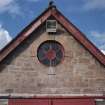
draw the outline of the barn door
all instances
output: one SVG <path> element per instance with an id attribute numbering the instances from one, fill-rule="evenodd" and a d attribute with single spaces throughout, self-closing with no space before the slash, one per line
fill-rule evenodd
<path id="1" fill-rule="evenodd" d="M 95 105 L 95 103 L 93 99 L 49 99 L 51 100 L 47 99 L 11 99 L 10 98 L 9 103 L 8 105 Z"/>
<path id="2" fill-rule="evenodd" d="M 51 105 L 48 103 L 50 103 L 48 99 L 10 99 L 8 105 Z"/>
<path id="3" fill-rule="evenodd" d="M 95 103 L 93 99 L 62 99 L 64 100 L 60 99 L 56 99 L 58 100 L 53 100 L 53 105 L 95 105 Z"/>

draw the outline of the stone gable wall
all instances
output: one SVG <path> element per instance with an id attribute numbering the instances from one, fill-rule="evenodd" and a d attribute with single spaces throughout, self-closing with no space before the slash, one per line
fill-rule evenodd
<path id="1" fill-rule="evenodd" d="M 105 92 L 105 67 L 102 65 L 79 43 L 67 32 L 59 25 L 57 34 L 55 35 L 49 35 L 49 34 L 45 32 L 45 25 L 42 25 L 39 29 L 34 32 L 33 33 L 30 38 L 26 40 L 11 53 L 0 65 L 0 93 L 19 93 L 40 94 L 89 94 L 104 94 Z M 46 41 L 47 40 L 55 40 L 59 42 L 64 46 L 65 50 L 65 57 L 62 63 L 55 67 L 47 67 L 42 64 L 38 61 L 37 54 L 37 49 L 42 42 Z"/>

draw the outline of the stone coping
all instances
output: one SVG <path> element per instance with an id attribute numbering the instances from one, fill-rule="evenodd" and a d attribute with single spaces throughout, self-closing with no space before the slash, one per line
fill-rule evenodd
<path id="1" fill-rule="evenodd" d="M 58 97 L 63 98 L 69 97 L 67 98 L 72 97 L 105 97 L 105 95 L 103 94 L 36 94 L 22 93 L 18 94 L 20 93 L 14 93 L 12 94 L 0 94 L 0 98 L 40 98 L 49 97 L 53 97 L 57 98 L 55 97 L 60 98 Z"/>

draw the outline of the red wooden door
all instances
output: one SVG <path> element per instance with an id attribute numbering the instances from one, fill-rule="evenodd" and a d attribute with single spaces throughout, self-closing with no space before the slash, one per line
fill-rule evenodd
<path id="1" fill-rule="evenodd" d="M 51 100 L 47 99 L 11 99 L 10 98 L 9 103 L 8 105 L 95 105 L 95 103 L 93 99 L 49 99 Z"/>
<path id="2" fill-rule="evenodd" d="M 10 99 L 8 105 L 49 105 L 49 103 L 50 103 L 48 99 Z"/>
<path id="3" fill-rule="evenodd" d="M 57 100 L 53 100 L 53 105 L 95 105 L 95 103 L 93 99 L 55 99 Z"/>

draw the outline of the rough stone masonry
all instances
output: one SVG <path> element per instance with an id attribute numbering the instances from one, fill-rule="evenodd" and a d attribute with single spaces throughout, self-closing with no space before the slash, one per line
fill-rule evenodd
<path id="1" fill-rule="evenodd" d="M 49 35 L 45 30 L 45 23 L 38 28 L 38 29 L 33 32 L 31 36 L 27 39 L 20 45 L 10 54 L 9 54 L 7 58 L 1 62 L 0 67 L 0 94 L 21 94 L 25 93 L 30 94 L 51 94 L 56 96 L 58 94 L 62 95 L 71 94 L 105 94 L 105 70 L 104 66 L 99 63 L 79 42 L 72 37 L 72 35 L 67 32 L 62 26 L 58 25 L 58 32 L 54 35 Z M 47 40 L 55 40 L 61 43 L 63 46 L 65 50 L 65 57 L 61 64 L 60 64 L 55 67 L 47 67 L 40 63 L 37 57 L 37 49 L 42 42 L 46 41 Z"/>

